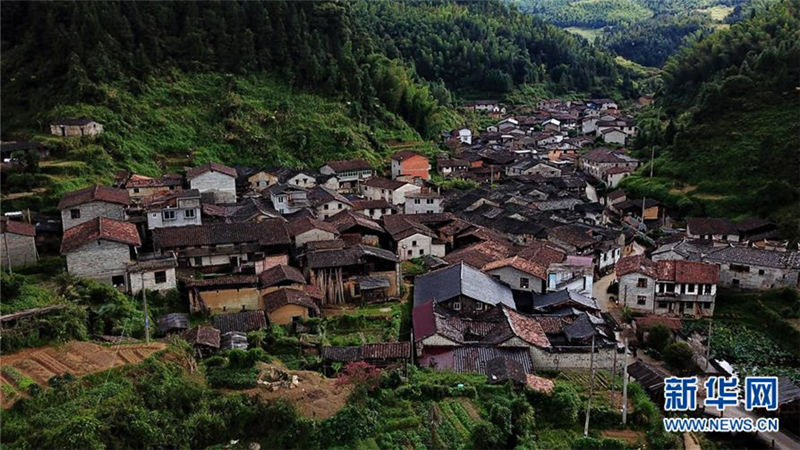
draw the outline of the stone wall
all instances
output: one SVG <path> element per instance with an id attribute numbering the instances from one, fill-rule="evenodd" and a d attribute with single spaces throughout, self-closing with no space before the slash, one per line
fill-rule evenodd
<path id="1" fill-rule="evenodd" d="M 0 236 L 0 269 L 5 270 L 9 267 L 9 259 L 11 268 L 25 266 L 35 264 L 38 260 L 38 255 L 35 243 L 35 237 L 31 236 L 27 236 L 11 233 L 2 233 Z"/>
<path id="2" fill-rule="evenodd" d="M 75 276 L 89 278 L 105 283 L 112 284 L 112 277 L 122 275 L 124 281 L 127 277 L 126 265 L 130 262 L 130 250 L 127 244 L 102 240 L 90 242 L 71 252 L 66 255 L 68 272 Z M 127 286 L 127 282 L 122 281 Z"/>
<path id="3" fill-rule="evenodd" d="M 125 220 L 125 206 L 120 204 L 101 201 L 93 201 L 62 210 L 61 213 L 63 230 L 66 230 L 82 223 L 98 217 L 104 217 L 121 221 Z M 80 212 L 80 218 L 72 219 L 71 210 L 78 209 Z"/>
<path id="4" fill-rule="evenodd" d="M 170 267 L 141 273 L 129 273 L 129 280 L 130 292 L 135 294 L 141 291 L 143 285 L 146 290 L 151 291 L 164 291 L 177 288 L 175 268 Z M 165 272 L 166 277 L 166 281 L 162 283 L 156 283 L 155 278 L 156 272 Z"/>

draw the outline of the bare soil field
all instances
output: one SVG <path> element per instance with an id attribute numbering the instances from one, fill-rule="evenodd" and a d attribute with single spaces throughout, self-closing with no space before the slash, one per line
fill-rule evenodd
<path id="1" fill-rule="evenodd" d="M 0 356 L 0 367 L 5 369 L 0 375 L 0 402 L 5 409 L 24 394 L 24 386 L 19 386 L 19 380 L 14 380 L 7 372 L 17 372 L 21 379 L 29 380 L 41 386 L 47 386 L 47 381 L 54 376 L 69 373 L 77 377 L 123 365 L 138 363 L 153 353 L 166 348 L 167 344 L 162 342 L 140 343 L 128 343 L 106 346 L 90 342 L 72 341 L 57 347 L 52 346 L 23 350 L 13 354 Z"/>

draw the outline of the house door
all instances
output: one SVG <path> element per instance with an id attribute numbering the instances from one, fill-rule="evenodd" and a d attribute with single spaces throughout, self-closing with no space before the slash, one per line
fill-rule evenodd
<path id="1" fill-rule="evenodd" d="M 681 314 L 681 316 L 684 312 L 685 304 L 683 302 L 679 302 L 679 314 Z"/>
<path id="2" fill-rule="evenodd" d="M 61 133 L 62 137 L 66 137 L 66 130 L 65 126 L 61 126 L 60 129 L 61 129 Z"/>
<path id="3" fill-rule="evenodd" d="M 239 260 L 238 256 L 234 256 L 230 257 L 230 264 L 232 267 L 236 267 L 239 266 Z"/>

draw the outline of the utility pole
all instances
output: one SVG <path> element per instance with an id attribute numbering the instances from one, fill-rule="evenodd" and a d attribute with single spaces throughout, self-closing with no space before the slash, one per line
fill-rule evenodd
<path id="1" fill-rule="evenodd" d="M 590 389 L 589 396 L 587 402 L 586 414 L 584 430 L 584 437 L 588 436 L 590 417 L 591 400 L 593 395 L 594 379 L 594 362 L 595 340 L 595 333 L 592 336 L 591 348 L 590 361 Z"/>
<path id="2" fill-rule="evenodd" d="M 142 285 L 142 292 L 144 307 L 144 315 L 145 331 L 146 343 L 150 343 L 149 320 L 148 309 L 147 305 L 145 284 L 144 283 L 144 272 L 141 272 L 140 274 Z"/>
<path id="3" fill-rule="evenodd" d="M 623 385 L 622 408 L 622 424 L 625 425 L 627 418 L 627 390 L 628 382 L 627 365 L 628 343 L 628 338 L 624 338 L 624 353 L 623 376 Z"/>
<path id="4" fill-rule="evenodd" d="M 706 356 L 706 361 L 705 370 L 707 371 L 709 366 L 710 360 L 711 347 L 712 327 L 712 320 L 713 319 L 709 318 L 709 323 L 707 343 Z"/>
<path id="5" fill-rule="evenodd" d="M 615 346 L 614 350 L 612 366 L 611 375 L 611 402 L 614 403 L 615 385 L 616 370 L 617 356 L 617 343 L 615 338 L 614 346 Z"/>

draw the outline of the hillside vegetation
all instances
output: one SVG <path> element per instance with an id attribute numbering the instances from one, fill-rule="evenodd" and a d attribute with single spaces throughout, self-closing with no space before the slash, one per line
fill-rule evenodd
<path id="1" fill-rule="evenodd" d="M 662 89 L 654 107 L 640 115 L 640 135 L 636 145 L 649 157 L 651 147 L 656 147 L 655 178 L 630 177 L 625 186 L 658 198 L 693 214 L 738 216 L 757 215 L 777 220 L 788 236 L 800 237 L 800 121 L 800 102 L 795 85 L 800 77 L 800 42 L 796 33 L 800 26 L 800 0 L 783 1 L 753 18 L 712 35 L 678 54 L 665 65 Z"/>

